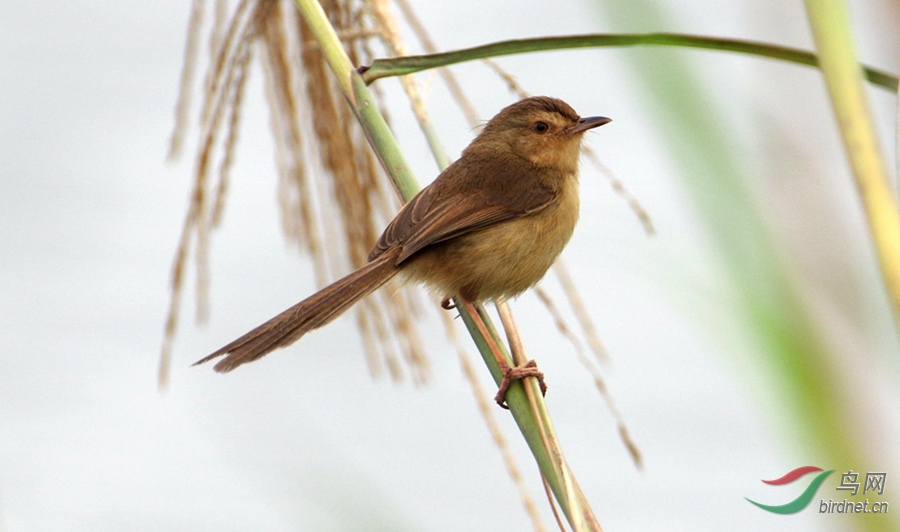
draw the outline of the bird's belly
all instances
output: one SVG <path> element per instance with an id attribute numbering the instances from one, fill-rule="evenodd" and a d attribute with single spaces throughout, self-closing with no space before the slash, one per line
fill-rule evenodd
<path id="1" fill-rule="evenodd" d="M 416 255 L 404 269 L 411 280 L 423 282 L 441 296 L 459 296 L 472 301 L 495 300 L 513 297 L 533 286 L 540 280 L 559 255 L 572 235 L 578 215 L 577 195 L 573 194 L 535 214 L 494 225 L 426 248 Z"/>

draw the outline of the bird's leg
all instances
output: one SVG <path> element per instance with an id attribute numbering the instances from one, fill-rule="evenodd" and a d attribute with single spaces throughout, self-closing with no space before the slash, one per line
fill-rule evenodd
<path id="1" fill-rule="evenodd" d="M 506 393 L 512 381 L 522 379 L 526 377 L 537 377 L 542 394 L 546 393 L 547 388 L 543 379 L 543 373 L 539 371 L 533 359 L 519 366 L 511 367 L 505 359 L 473 303 L 461 298 L 456 299 L 469 313 L 479 331 L 486 340 L 491 351 L 500 368 L 503 377 L 494 401 L 500 406 L 508 410 L 505 400 Z"/>

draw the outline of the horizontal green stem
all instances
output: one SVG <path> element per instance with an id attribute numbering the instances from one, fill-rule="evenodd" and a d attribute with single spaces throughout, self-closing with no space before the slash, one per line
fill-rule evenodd
<path id="1" fill-rule="evenodd" d="M 374 60 L 371 66 L 360 67 L 359 71 L 367 84 L 381 78 L 402 75 L 468 61 L 499 56 L 541 51 L 581 48 L 636 46 L 646 45 L 657 46 L 674 46 L 734 52 L 770 58 L 810 66 L 819 67 L 818 57 L 810 51 L 753 41 L 667 33 L 648 33 L 644 34 L 595 34 L 510 40 L 443 53 Z M 898 85 L 898 78 L 892 74 L 863 65 L 864 73 L 867 80 L 876 85 L 895 91 Z"/>

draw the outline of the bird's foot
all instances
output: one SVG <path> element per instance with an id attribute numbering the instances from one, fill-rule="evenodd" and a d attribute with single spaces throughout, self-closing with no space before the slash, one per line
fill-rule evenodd
<path id="1" fill-rule="evenodd" d="M 503 374 L 503 378 L 501 382 L 495 398 L 496 403 L 503 408 L 508 409 L 505 400 L 506 393 L 513 380 L 520 380 L 526 377 L 535 377 L 538 381 L 542 395 L 546 394 L 547 387 L 544 381 L 544 376 L 542 372 L 538 370 L 537 364 L 533 359 L 521 365 L 513 367 L 506 365 L 501 366 L 501 370 Z"/>

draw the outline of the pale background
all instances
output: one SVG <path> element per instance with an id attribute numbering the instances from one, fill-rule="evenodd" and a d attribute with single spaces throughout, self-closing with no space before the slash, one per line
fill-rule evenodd
<path id="1" fill-rule="evenodd" d="M 522 530 L 530 528 L 450 348 L 438 339 L 429 350 L 434 378 L 424 387 L 369 378 L 353 319 L 344 319 L 257 363 L 225 376 L 188 364 L 294 303 L 314 289 L 309 262 L 286 250 L 277 217 L 273 152 L 258 68 L 253 71 L 225 224 L 213 241 L 212 318 L 206 327 L 192 323 L 193 301 L 188 297 L 175 350 L 171 388 L 159 393 L 155 378 L 168 292 L 170 264 L 186 206 L 192 158 L 165 164 L 189 8 L 186 2 L 6 2 L 0 21 L 0 332 L 4 349 L 0 379 L 0 531 L 86 530 Z M 514 303 L 530 350 L 548 376 L 548 400 L 565 451 L 593 508 L 606 530 L 844 530 L 846 518 L 808 510 L 789 517 L 768 514 L 745 502 L 744 496 L 779 505 L 791 498 L 758 482 L 817 460 L 778 412 L 780 398 L 739 338 L 731 334 L 714 260 L 628 74 L 627 55 L 654 52 L 611 50 L 542 53 L 499 60 L 532 92 L 562 97 L 583 115 L 603 114 L 616 120 L 586 137 L 592 147 L 651 213 L 659 233 L 648 239 L 627 207 L 590 166 L 582 173 L 583 217 L 565 256 L 614 361 L 603 372 L 646 463 L 637 472 L 617 436 L 614 423 L 566 340 L 547 327 L 547 315 L 531 293 Z M 870 357 L 856 365 L 881 440 L 870 442 L 888 473 L 886 499 L 897 505 L 897 456 L 888 450 L 899 434 L 897 345 L 868 246 L 858 243 L 863 225 L 820 75 L 814 70 L 745 57 L 694 51 L 682 53 L 708 72 L 706 81 L 747 126 L 748 158 L 767 127 L 783 128 L 830 179 L 813 187 L 794 176 L 759 176 L 776 198 L 816 191 L 838 232 L 861 257 L 847 282 L 862 293 L 867 326 L 852 341 Z M 440 46 L 447 49 L 513 37 L 592 32 L 610 29 L 588 2 L 446 2 L 424 3 L 418 10 Z M 678 17 L 664 30 L 742 37 L 812 48 L 800 2 L 673 2 Z M 897 21 L 883 16 L 890 2 L 852 3 L 866 62 L 897 72 Z M 394 80 L 386 80 L 394 127 L 419 179 L 428 181 L 437 173 Z M 491 73 L 476 64 L 456 68 L 485 120 L 514 99 Z M 450 155 L 457 155 L 473 135 L 441 89 L 426 91 L 434 121 Z M 497 411 L 548 526 L 550 519 L 533 464 L 509 417 Z M 880 90 L 870 92 L 889 160 L 893 160 L 894 97 Z M 426 337 L 444 338 L 437 319 L 425 328 Z M 807 251 L 813 263 L 821 243 L 812 234 Z"/>

